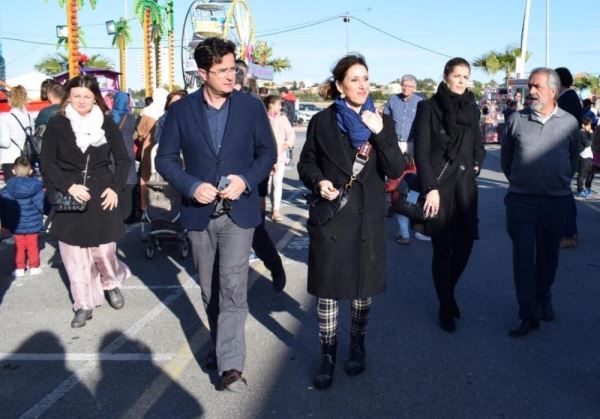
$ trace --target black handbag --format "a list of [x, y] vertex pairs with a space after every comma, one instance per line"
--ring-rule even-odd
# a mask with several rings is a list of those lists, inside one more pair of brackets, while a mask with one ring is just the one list
[[333, 200], [328, 200], [317, 194], [310, 194], [307, 198], [308, 211], [309, 215], [308, 219], [308, 223], [313, 226], [321, 226], [325, 224], [329, 221], [345, 206], [348, 201], [348, 193], [344, 187], [340, 188], [338, 197]]
[[[416, 203], [408, 202], [407, 197], [409, 192], [408, 187], [405, 182], [401, 182], [398, 188], [400, 195], [398, 201], [393, 208], [394, 212], [407, 217], [412, 221], [420, 223], [438, 218], [439, 212], [436, 215], [427, 217], [425, 215], [424, 206], [426, 199], [426, 194], [422, 193], [419, 196]], [[438, 182], [448, 168], [449, 162], [446, 162], [440, 174], [437, 178]]]
[[[55, 191], [53, 198], [53, 208], [55, 212], [84, 212], [87, 208], [87, 201], [80, 202], [76, 200], [73, 196], [68, 193], [64, 193], [60, 191]], [[88, 166], [90, 157], [89, 154], [87, 157], [85, 169], [83, 173], [83, 184], [85, 187], [86, 183], [88, 170]]]

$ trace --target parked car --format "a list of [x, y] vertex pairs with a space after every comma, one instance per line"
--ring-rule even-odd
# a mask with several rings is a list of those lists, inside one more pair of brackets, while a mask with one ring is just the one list
[[314, 115], [323, 109], [311, 103], [299, 103], [299, 110], [296, 112], [297, 116], [298, 123], [303, 124], [301, 123], [309, 122]]

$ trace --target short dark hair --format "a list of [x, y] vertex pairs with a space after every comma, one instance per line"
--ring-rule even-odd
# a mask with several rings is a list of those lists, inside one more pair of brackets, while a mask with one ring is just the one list
[[207, 71], [215, 64], [221, 63], [224, 56], [232, 53], [235, 58], [235, 44], [231, 41], [216, 37], [212, 37], [206, 39], [200, 43], [199, 43], [194, 52], [194, 59], [199, 69], [203, 69]]
[[32, 168], [31, 163], [26, 157], [20, 156], [15, 159], [13, 166], [13, 169], [15, 173], [16, 176], [28, 176]]
[[454, 69], [455, 67], [459, 66], [463, 66], [468, 68], [470, 73], [471, 67], [468, 61], [465, 59], [461, 57], [456, 57], [451, 59], [445, 64], [444, 69], [444, 73], [443, 71], [444, 76], [448, 76]]
[[343, 57], [339, 60], [331, 71], [333, 76], [325, 82], [320, 88], [319, 94], [325, 99], [335, 99], [341, 95], [336, 86], [336, 82], [342, 83], [349, 69], [355, 65], [360, 65], [368, 69], [365, 58], [361, 54], [353, 53]]
[[64, 99], [65, 89], [61, 84], [55, 83], [57, 84], [53, 84], [48, 88], [47, 92], [47, 96], [53, 95], [52, 96], [62, 99], [63, 97]]
[[269, 106], [274, 103], [282, 100], [280, 96], [276, 95], [269, 95], [263, 99], [264, 104], [266, 109], [268, 110]]
[[267, 94], [269, 93], [269, 89], [266, 87], [263, 86], [259, 88], [258, 91], [259, 94]]
[[152, 96], [148, 96], [144, 98], [144, 105], [147, 106], [151, 105], [153, 103], [153, 99]]
[[587, 98], [582, 101], [583, 108], [590, 108], [592, 106], [592, 102], [591, 99]]
[[88, 75], [80, 75], [69, 80], [65, 86], [65, 92], [59, 108], [59, 113], [64, 115], [65, 109], [68, 103], [70, 92], [73, 88], [81, 87], [89, 89], [93, 93], [95, 101], [103, 113], [107, 113], [108, 108], [103, 98], [96, 78]]
[[287, 87], [283, 86], [284, 87], [281, 87], [277, 90], [281, 93], [285, 93], [286, 95], [289, 91]]
[[40, 99], [43, 101], [47, 101], [48, 99], [47, 93], [51, 86], [59, 84], [55, 79], [51, 79], [49, 78], [44, 80], [41, 84], [40, 91]]
[[588, 117], [583, 117], [582, 120], [582, 125], [591, 125], [592, 121], [592, 119]]
[[176, 90], [169, 93], [166, 100], [164, 109], [165, 111], [169, 109], [174, 98], [174, 97], [179, 96], [180, 98], [184, 97], [188, 95], [188, 92], [185, 90]]
[[560, 81], [562, 87], [570, 87], [573, 83], [573, 77], [570, 71], [565, 67], [560, 67], [555, 69], [555, 70], [559, 77]]

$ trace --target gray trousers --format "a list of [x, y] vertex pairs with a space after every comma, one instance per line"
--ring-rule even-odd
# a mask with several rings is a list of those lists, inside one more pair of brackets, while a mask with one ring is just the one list
[[190, 231], [188, 235], [191, 243], [194, 262], [199, 278], [203, 302], [208, 317], [211, 336], [216, 353], [219, 374], [231, 369], [243, 371], [246, 356], [245, 337], [245, 323], [248, 312], [247, 297], [248, 261], [251, 248], [254, 229], [244, 229], [236, 225], [229, 216], [225, 215], [210, 221], [206, 229], [201, 231]]

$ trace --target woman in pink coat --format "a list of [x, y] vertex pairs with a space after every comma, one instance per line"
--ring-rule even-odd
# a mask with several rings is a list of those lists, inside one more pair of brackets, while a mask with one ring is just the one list
[[271, 219], [274, 221], [281, 221], [282, 217], [280, 211], [280, 207], [282, 196], [283, 179], [287, 157], [287, 151], [293, 147], [295, 142], [295, 132], [286, 116], [281, 114], [282, 105], [280, 96], [270, 95], [264, 99], [265, 106], [268, 114], [270, 123], [277, 143], [277, 148], [278, 156], [277, 161], [273, 168], [270, 181], [271, 185], [271, 191], [270, 195], [272, 208]]

